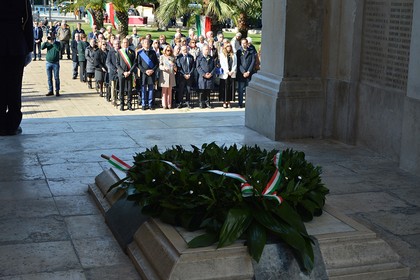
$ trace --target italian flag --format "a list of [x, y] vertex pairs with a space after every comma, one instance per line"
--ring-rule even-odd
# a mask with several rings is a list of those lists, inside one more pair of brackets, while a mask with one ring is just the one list
[[93, 16], [92, 15], [92, 14], [88, 8], [87, 13], [87, 17], [89, 21], [89, 24], [92, 29], [93, 25], [96, 25], [96, 23]]
[[196, 15], [196, 24], [197, 36], [203, 35], [204, 36], [209, 31], [211, 31], [211, 18], [206, 16], [204, 16]]
[[112, 25], [117, 30], [120, 23], [116, 15], [116, 13], [114, 7], [112, 3], [107, 3], [106, 6], [106, 11], [109, 17], [109, 19]]
[[105, 155], [101, 155], [101, 157], [108, 160], [108, 162], [116, 168], [124, 172], [125, 172], [132, 167], [114, 155], [111, 155], [111, 157]]

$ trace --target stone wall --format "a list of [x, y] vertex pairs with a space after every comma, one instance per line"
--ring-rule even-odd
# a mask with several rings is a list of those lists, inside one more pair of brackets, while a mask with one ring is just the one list
[[[417, 99], [420, 95], [420, 83], [416, 82], [420, 70], [419, 63], [412, 63], [418, 51], [414, 51], [417, 40], [411, 31], [418, 32], [413, 23], [414, 0], [355, 0], [353, 1], [325, 1], [325, 8], [327, 19], [324, 23], [324, 52], [326, 100], [326, 113], [324, 137], [336, 139], [347, 143], [366, 146], [401, 163], [401, 167], [414, 172], [420, 168], [418, 163], [420, 158], [419, 127], [414, 120], [419, 110]], [[409, 96], [409, 91], [418, 96], [413, 98]]]
[[420, 171], [420, 80], [420, 0], [263, 0], [262, 64], [260, 72], [254, 76], [247, 90], [247, 100], [245, 116], [245, 125], [275, 140], [298, 138], [331, 138], [350, 144], [365, 146], [394, 160], [399, 161], [402, 168], [415, 173]]

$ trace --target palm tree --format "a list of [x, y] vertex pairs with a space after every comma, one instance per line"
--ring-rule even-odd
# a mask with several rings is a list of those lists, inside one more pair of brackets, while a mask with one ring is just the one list
[[262, 8], [262, 0], [201, 0], [196, 2], [201, 5], [201, 9], [197, 10], [188, 5], [192, 2], [189, 0], [160, 0], [160, 6], [156, 13], [157, 18], [162, 22], [167, 23], [171, 17], [179, 17], [187, 13], [206, 15], [212, 18], [212, 25], [216, 30], [214, 31], [220, 30], [220, 22], [230, 18], [233, 18], [240, 32], [246, 37], [248, 29], [247, 15], [251, 14], [260, 13]]
[[104, 17], [103, 12], [104, 7], [107, 1], [105, 0], [80, 0], [73, 4], [73, 8], [76, 8], [84, 6], [92, 15], [94, 23], [97, 25], [98, 29], [102, 28], [103, 26]]
[[240, 1], [234, 1], [237, 3], [235, 17], [235, 22], [239, 32], [242, 34], [242, 38], [248, 37], [247, 36], [247, 35], [249, 28], [248, 18], [251, 16], [255, 17], [259, 17], [261, 16], [262, 8], [262, 0], [242, 0]]
[[114, 7], [115, 11], [115, 14], [120, 24], [119, 29], [120, 34], [124, 37], [127, 36], [128, 32], [128, 9], [133, 1], [127, 0], [113, 0], [112, 3]]

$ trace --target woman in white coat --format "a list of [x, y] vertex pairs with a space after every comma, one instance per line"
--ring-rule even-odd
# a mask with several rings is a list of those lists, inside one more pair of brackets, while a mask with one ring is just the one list
[[160, 55], [159, 60], [160, 61], [159, 66], [160, 71], [159, 78], [159, 85], [162, 90], [162, 107], [165, 109], [172, 109], [172, 87], [176, 86], [175, 74], [177, 69], [176, 70], [175, 58], [173, 54], [173, 51], [170, 45], [166, 45], [163, 51], [162, 55]]
[[224, 44], [222, 51], [219, 54], [219, 61], [221, 69], [222, 74], [219, 74], [220, 81], [219, 90], [219, 97], [220, 101], [223, 101], [223, 108], [231, 108], [230, 102], [233, 101], [234, 96], [235, 92], [235, 83], [237, 64], [237, 59], [236, 55], [233, 51], [231, 44], [228, 42]]

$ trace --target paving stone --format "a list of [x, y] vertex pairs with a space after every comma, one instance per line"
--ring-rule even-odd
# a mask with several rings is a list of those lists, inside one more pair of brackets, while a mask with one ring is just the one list
[[41, 180], [45, 179], [45, 177], [41, 167], [38, 165], [18, 165], [11, 168], [13, 169], [8, 168], [4, 168], [0, 169], [0, 175], [1, 181], [5, 182], [18, 181], [30, 181]]
[[0, 219], [0, 226], [2, 233], [0, 236], [0, 244], [9, 244], [13, 242], [26, 243], [32, 242], [63, 241], [69, 239], [64, 221], [58, 216], [50, 216], [41, 218], [34, 217], [28, 218], [4, 219]]
[[401, 199], [414, 206], [420, 207], [420, 181], [419, 184], [416, 188], [413, 184], [413, 186], [408, 188], [399, 188], [391, 190], [388, 191], [392, 193], [396, 196]]
[[18, 200], [2, 200], [1, 203], [0, 219], [13, 218], [24, 218], [41, 217], [45, 217], [53, 215], [58, 215], [59, 213], [54, 201], [53, 198], [40, 198], [38, 199], [33, 199], [31, 200], [27, 199], [22, 202], [22, 199]]
[[68, 279], [75, 280], [85, 280], [87, 279], [83, 271], [74, 270], [70, 270], [68, 271], [63, 271], [44, 273], [29, 274], [16, 276], [12, 276], [0, 277], [0, 280], [70, 280]]
[[[16, 154], [18, 153], [11, 152], [9, 151], [5, 153], [2, 153], [2, 159], [0, 162], [0, 168], [2, 169], [16, 167], [16, 166], [29, 165], [31, 166], [39, 164], [37, 154], [33, 153], [27, 153], [23, 152]], [[1, 142], [1, 138], [0, 136], [0, 140]]]
[[47, 181], [51, 192], [54, 197], [61, 196], [74, 196], [87, 195], [87, 187], [90, 182], [91, 184], [93, 180], [92, 177], [75, 177], [71, 178], [61, 178], [57, 179], [57, 178], [48, 179]]
[[103, 171], [100, 166], [97, 162], [93, 163], [69, 163], [65, 164], [43, 165], [43, 169], [46, 176], [51, 179], [65, 178], [86, 177], [95, 177], [99, 173]]
[[420, 232], [420, 213], [418, 210], [410, 208], [412, 209], [400, 209], [393, 211], [383, 211], [372, 213], [364, 213], [362, 216], [378, 226], [397, 235], [408, 235], [415, 234]]
[[130, 131], [136, 128], [140, 127], [143, 129], [150, 129], [154, 130], [159, 129], [166, 129], [170, 127], [164, 123], [158, 119], [152, 119], [145, 122], [144, 120], [140, 119], [128, 121], [127, 120], [109, 121], [104, 122], [99, 120], [88, 122], [73, 122], [70, 124], [72, 129], [77, 132], [105, 131], [120, 130]]
[[77, 257], [70, 241], [60, 241], [56, 242], [46, 242], [26, 244], [6, 245], [0, 246], [0, 275], [5, 276], [22, 275], [41, 272], [48, 272], [72, 270], [81, 268]]
[[43, 153], [39, 155], [39, 160], [42, 165], [49, 165], [67, 163], [94, 163], [99, 161], [102, 162], [107, 162], [101, 158], [101, 154], [111, 155], [114, 154], [121, 158], [125, 157], [131, 161], [134, 154], [141, 151], [138, 145], [133, 147], [129, 148], [122, 147], [107, 149], [99, 149], [89, 150], [73, 151], [70, 153], [66, 151], [61, 152], [57, 152], [53, 154], [49, 154]]
[[47, 137], [36, 137], [36, 135], [27, 135], [23, 134], [19, 136], [22, 140], [20, 145], [22, 147], [15, 147], [16, 151], [25, 150], [29, 152], [46, 153], [53, 154], [56, 152], [69, 152], [87, 150], [109, 149], [114, 147], [119, 149], [123, 145], [125, 148], [138, 146], [124, 131], [98, 131], [100, 132], [90, 133], [82, 132], [66, 133], [48, 134]]
[[364, 193], [347, 194], [335, 195], [329, 195], [327, 198], [328, 204], [338, 209], [342, 210], [345, 214], [349, 214], [361, 212], [374, 212], [378, 211], [391, 210], [398, 207], [404, 208], [405, 207], [410, 207], [405, 202], [394, 197], [384, 192], [366, 192]]
[[[11, 200], [31, 200], [36, 199], [49, 198], [52, 196], [47, 184], [45, 180], [34, 180], [28, 181], [14, 180], [12, 181], [0, 181], [0, 201]], [[5, 177], [0, 174], [0, 175], [1, 180]], [[39, 167], [36, 167], [37, 172]]]
[[59, 197], [55, 197], [56, 204], [59, 211], [62, 216], [71, 216], [99, 214], [101, 212], [97, 208], [93, 200], [90, 196], [61, 196]]
[[123, 279], [136, 280], [141, 280], [140, 276], [131, 264], [127, 264], [120, 264], [113, 266], [106, 266], [98, 268], [92, 268], [85, 270], [86, 277], [90, 280], [119, 280]]
[[350, 232], [354, 231], [354, 229], [345, 223], [339, 220], [328, 213], [324, 212], [321, 216], [315, 218], [316, 220], [316, 224], [313, 219], [313, 221], [306, 223], [305, 224], [308, 234], [313, 235], [317, 235], [331, 233], [346, 232]]
[[34, 123], [30, 125], [28, 124], [23, 127], [23, 128], [25, 135], [35, 134], [36, 135], [40, 133], [41, 130], [43, 134], [54, 134], [61, 133], [74, 132], [73, 128], [71, 127], [69, 123], [65, 122], [54, 123], [50, 122], [46, 123], [40, 122], [37, 123]]
[[66, 217], [65, 220], [71, 239], [75, 240], [80, 239], [99, 237], [105, 236], [109, 236], [112, 234], [104, 221], [104, 217], [101, 215], [87, 215], [83, 216], [78, 216]]
[[124, 254], [115, 239], [99, 237], [100, 238], [93, 238], [85, 239], [73, 240], [73, 242], [83, 268], [87, 268], [109, 266], [113, 265], [126, 264], [130, 263], [128, 256]]

